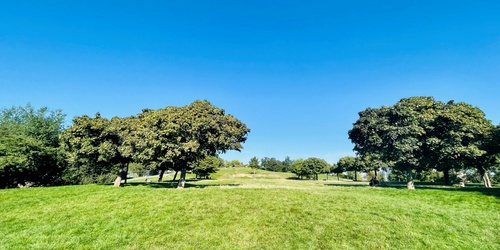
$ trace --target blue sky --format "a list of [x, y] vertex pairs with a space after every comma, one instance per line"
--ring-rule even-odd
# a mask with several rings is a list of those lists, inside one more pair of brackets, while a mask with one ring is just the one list
[[206, 99], [244, 122], [252, 130], [242, 152], [231, 152], [222, 157], [247, 162], [252, 157], [300, 158], [319, 157], [333, 163], [340, 157], [354, 154], [347, 133], [357, 118], [357, 113], [366, 108], [392, 105], [402, 98], [414, 96], [432, 96], [441, 101], [463, 101], [479, 107], [494, 124], [500, 123], [500, 12], [500, 1], [449, 1], [445, 0], [395, 1], [172, 1], [15, 1], [5, 0], [0, 2], [0, 108], [29, 104], [38, 107], [46, 106], [52, 109], [62, 109], [71, 121], [72, 117], [99, 112], [106, 117], [135, 115], [145, 108], [186, 105], [197, 99]]

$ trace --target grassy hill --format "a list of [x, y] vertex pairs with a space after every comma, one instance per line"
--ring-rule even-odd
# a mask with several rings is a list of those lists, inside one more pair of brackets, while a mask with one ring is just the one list
[[222, 169], [209, 180], [190, 180], [185, 190], [174, 189], [175, 183], [168, 180], [161, 183], [132, 182], [121, 188], [114, 188], [108, 185], [94, 185], [0, 190], [0, 248], [5, 249], [500, 249], [500, 238], [498, 234], [500, 227], [500, 189], [433, 187], [421, 187], [414, 191], [397, 188], [371, 188], [365, 183], [293, 180], [291, 174], [257, 171], [245, 168]]

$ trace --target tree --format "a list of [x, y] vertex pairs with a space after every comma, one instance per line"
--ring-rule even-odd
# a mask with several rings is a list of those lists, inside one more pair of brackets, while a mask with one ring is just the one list
[[131, 117], [123, 118], [115, 117], [111, 119], [110, 127], [109, 129], [116, 132], [119, 137], [118, 145], [117, 150], [116, 161], [119, 165], [119, 167], [114, 184], [116, 187], [120, 186], [122, 180], [127, 180], [128, 167], [131, 162], [133, 162], [136, 157], [137, 153], [137, 144], [138, 142], [134, 136], [137, 129], [137, 125], [140, 121], [135, 117]]
[[309, 177], [311, 174], [307, 168], [305, 167], [304, 160], [302, 159], [297, 159], [293, 161], [289, 168], [289, 171], [297, 175], [299, 179], [302, 179], [304, 177], [309, 178]]
[[139, 138], [137, 158], [141, 161], [159, 167], [165, 167], [167, 165], [177, 171], [181, 171], [181, 176], [177, 187], [184, 188], [186, 171], [193, 168], [193, 164], [209, 156], [214, 156], [221, 153], [225, 153], [228, 150], [235, 150], [239, 151], [243, 148], [242, 143], [246, 141], [246, 137], [250, 130], [240, 121], [228, 114], [223, 110], [212, 105], [207, 101], [195, 101], [189, 105], [181, 107], [169, 107], [158, 110], [145, 110], [138, 116], [141, 120], [138, 132], [136, 138]]
[[298, 176], [299, 180], [305, 177], [308, 179], [313, 178], [314, 180], [318, 180], [318, 175], [322, 173], [327, 173], [330, 169], [330, 165], [325, 161], [321, 159], [312, 157], [305, 160], [301, 159], [294, 160], [290, 167], [290, 171]]
[[283, 163], [275, 158], [271, 158], [265, 157], [261, 159], [261, 165], [263, 169], [270, 171], [278, 172], [282, 172], [284, 168]]
[[[347, 156], [339, 159], [336, 165], [337, 165], [336, 173], [341, 173], [345, 171], [352, 171], [358, 169], [356, 166], [357, 162], [357, 158], [352, 156]], [[354, 179], [355, 181], [356, 179], [356, 173]]]
[[0, 110], [0, 188], [7, 187], [15, 187], [18, 185], [56, 185], [62, 183], [61, 178], [64, 169], [64, 161], [60, 158], [58, 135], [63, 128], [65, 115], [59, 110], [49, 110], [46, 106], [37, 110], [29, 104], [23, 107], [15, 107]]
[[258, 157], [252, 157], [249, 162], [249, 167], [253, 169], [258, 169], [260, 168], [259, 161], [257, 158]]
[[[478, 108], [462, 102], [456, 103], [451, 101], [446, 104], [441, 112], [439, 112], [434, 122], [433, 130], [429, 137], [428, 143], [434, 155], [433, 156], [437, 161], [437, 169], [443, 171], [445, 182], [449, 184], [449, 171], [452, 169], [464, 168], [468, 162], [476, 165], [479, 171], [484, 174], [489, 167], [479, 163], [478, 159], [486, 155], [487, 151], [482, 148], [485, 142], [488, 133], [494, 126], [485, 118], [485, 114]], [[487, 181], [485, 179], [485, 187], [486, 185]]]
[[488, 167], [487, 151], [482, 149], [486, 136], [492, 127], [491, 123], [485, 119], [484, 113], [479, 109], [463, 102], [457, 103], [451, 101], [446, 104], [435, 100], [431, 97], [413, 97], [402, 99], [393, 106], [376, 109], [369, 108], [359, 113], [359, 118], [349, 132], [349, 137], [355, 145], [354, 149], [363, 157], [370, 154], [376, 155], [379, 160], [386, 162], [393, 162], [395, 166], [406, 172], [408, 189], [414, 189], [412, 171], [425, 171], [435, 168], [444, 172], [446, 181], [449, 182], [448, 171], [453, 168], [462, 168], [469, 164], [474, 164], [480, 172], [485, 172]]
[[373, 109], [369, 108], [359, 113], [360, 118], [355, 123], [353, 129], [349, 131], [349, 137], [355, 145], [355, 150], [362, 156], [368, 153], [376, 153], [382, 157], [384, 161], [393, 161], [398, 163], [397, 165], [405, 168], [407, 179], [407, 189], [414, 189], [412, 170], [425, 168], [430, 165], [431, 158], [427, 157], [430, 151], [427, 135], [433, 130], [433, 123], [438, 113], [442, 108], [442, 103], [436, 101], [431, 97], [413, 97], [402, 99], [392, 107], [383, 107], [379, 109]]
[[197, 178], [204, 178], [208, 179], [210, 174], [212, 173], [216, 173], [218, 169], [224, 167], [224, 160], [220, 158], [217, 156], [207, 156], [207, 157], [194, 164], [193, 172], [196, 174]]
[[178, 138], [178, 133], [179, 125], [174, 122], [173, 113], [177, 111], [178, 107], [165, 107], [167, 108], [157, 110], [145, 109], [137, 116], [134, 129], [135, 131], [130, 138], [131, 144], [135, 147], [134, 160], [151, 169], [159, 170], [159, 182], [161, 182], [165, 171], [171, 169], [176, 171], [175, 180], [177, 172], [181, 170], [180, 160], [179, 160], [181, 153]]
[[489, 177], [489, 170], [496, 170], [495, 176], [500, 174], [498, 171], [500, 168], [500, 125], [496, 126], [491, 128], [490, 129], [485, 137], [484, 141], [480, 147], [480, 149], [485, 151], [486, 153], [475, 159], [469, 158], [468, 164], [475, 166], [479, 173], [485, 187], [490, 188], [492, 187], [491, 181]]
[[331, 171], [337, 175], [337, 180], [340, 180], [339, 175], [344, 172], [347, 170], [345, 170], [337, 164], [334, 164], [332, 167], [333, 170]]
[[225, 166], [230, 168], [237, 167], [242, 167], [245, 165], [238, 160], [230, 160], [232, 161], [228, 161], [225, 165], [227, 165]]
[[282, 163], [283, 168], [282, 170], [283, 172], [287, 172], [289, 168], [293, 162], [290, 158], [291, 157], [287, 156]]
[[304, 167], [308, 169], [311, 174], [313, 175], [315, 180], [318, 180], [318, 175], [322, 173], [326, 173], [330, 170], [330, 166], [325, 160], [317, 158], [312, 157], [307, 159], [304, 162]]
[[63, 144], [70, 166], [66, 175], [67, 180], [71, 183], [83, 183], [106, 182], [110, 181], [113, 177], [112, 172], [117, 171], [124, 158], [120, 153], [119, 148], [122, 139], [115, 127], [111, 126], [111, 121], [101, 117], [98, 112], [93, 119], [86, 115], [73, 119], [73, 125], [60, 134], [60, 138]]

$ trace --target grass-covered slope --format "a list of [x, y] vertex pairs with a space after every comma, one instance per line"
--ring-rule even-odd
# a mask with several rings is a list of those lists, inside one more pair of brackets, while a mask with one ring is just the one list
[[287, 179], [291, 174], [275, 173], [238, 168], [219, 171], [212, 180], [191, 181], [185, 190], [170, 188], [174, 183], [132, 183], [121, 189], [103, 185], [69, 186], [61, 187], [0, 190], [0, 249], [7, 249], [500, 249], [500, 205], [498, 188], [491, 190], [459, 188], [421, 188], [414, 191], [392, 188], [370, 188], [366, 184], [358, 185], [333, 181], [302, 181]]

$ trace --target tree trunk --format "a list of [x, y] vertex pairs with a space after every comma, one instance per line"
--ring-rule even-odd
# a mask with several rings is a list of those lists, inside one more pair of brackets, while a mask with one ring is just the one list
[[412, 168], [411, 167], [407, 167], [407, 188], [411, 190], [414, 190], [415, 188], [413, 181], [412, 170]]
[[129, 163], [126, 164], [126, 168], [125, 175], [124, 184], [127, 184], [127, 179], [129, 178], [127, 178], [129, 167]]
[[117, 176], [114, 182], [114, 186], [116, 187], [120, 187], [122, 179], [126, 179], [126, 165], [122, 164], [121, 163], [119, 170], [117, 174]]
[[483, 183], [486, 188], [492, 188], [491, 182], [489, 178], [488, 173], [485, 169], [481, 167], [479, 170], [482, 177]]
[[355, 169], [354, 173], [355, 171], [354, 180], [355, 181], [357, 181], [357, 172]]
[[337, 173], [337, 178], [339, 182], [339, 173]]
[[443, 175], [445, 184], [449, 185], [450, 183], [449, 169], [447, 168], [443, 170]]
[[178, 183], [178, 188], [183, 188], [185, 187], [186, 177], [186, 170], [184, 167], [181, 171], [181, 175]]
[[173, 181], [175, 181], [178, 173], [177, 169], [176, 171], [173, 179]]
[[161, 169], [159, 175], [159, 177], [158, 182], [162, 182], [164, 173], [165, 173], [166, 169]]

